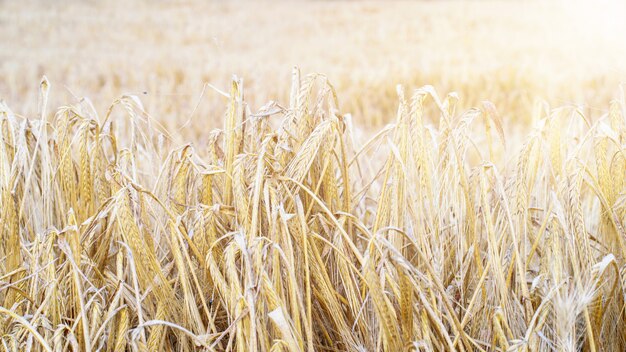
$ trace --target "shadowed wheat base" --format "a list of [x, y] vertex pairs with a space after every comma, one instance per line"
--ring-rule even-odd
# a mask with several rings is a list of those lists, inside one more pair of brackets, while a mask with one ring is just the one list
[[[86, 102], [58, 109], [54, 118], [47, 118], [48, 81], [41, 81], [40, 118], [24, 119], [0, 105], [0, 269], [0, 342], [6, 351], [377, 351], [503, 351], [623, 351], [626, 347], [624, 304], [626, 277], [624, 272], [626, 204], [626, 127], [623, 101], [613, 101], [606, 116], [592, 122], [573, 108], [538, 111], [543, 119], [523, 145], [507, 146], [499, 116], [491, 103], [463, 113], [455, 113], [456, 94], [440, 99], [429, 86], [406, 95], [400, 88], [397, 121], [358, 147], [350, 117], [339, 113], [334, 89], [321, 74], [301, 77], [295, 70], [290, 105], [269, 104], [253, 115], [243, 100], [241, 81], [233, 80], [224, 130], [205, 132], [208, 148], [169, 148], [168, 133], [145, 113], [136, 97], [123, 96], [101, 117]], [[440, 114], [438, 128], [424, 123], [423, 108], [428, 105]]]

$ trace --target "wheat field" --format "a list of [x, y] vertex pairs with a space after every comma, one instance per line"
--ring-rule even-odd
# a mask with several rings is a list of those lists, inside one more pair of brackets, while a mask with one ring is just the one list
[[319, 72], [328, 76], [338, 92], [342, 111], [352, 113], [359, 126], [377, 129], [393, 121], [397, 107], [396, 84], [415, 88], [430, 84], [440, 92], [456, 92], [460, 95], [459, 109], [464, 111], [488, 100], [497, 105], [507, 128], [517, 135], [530, 133], [530, 119], [539, 103], [545, 101], [551, 106], [575, 105], [590, 116], [600, 116], [626, 79], [626, 45], [622, 35], [626, 30], [626, 7], [617, 0], [567, 1], [490, 0], [486, 1], [314, 1], [258, 2], [188, 0], [174, 2], [133, 0], [85, 1], [3, 0], [0, 4], [0, 96], [17, 112], [28, 117], [37, 114], [37, 85], [44, 74], [56, 88], [50, 93], [50, 106], [58, 107], [88, 97], [99, 112], [105, 111], [110, 103], [123, 94], [139, 95], [147, 111], [174, 133], [190, 119], [177, 143], [203, 140], [202, 130], [221, 128], [225, 102], [206, 83], [226, 91], [233, 73], [244, 79], [247, 100], [256, 110], [271, 100], [284, 103], [289, 99], [291, 67], [298, 66], [304, 73]]
[[[348, 51], [329, 51], [294, 68], [284, 50], [251, 48], [249, 57], [219, 56], [206, 71], [221, 78], [208, 79], [190, 61], [164, 57], [140, 69], [132, 59], [177, 51], [144, 43], [134, 48], [129, 27], [116, 33], [130, 52], [103, 54], [110, 42], [81, 43], [95, 32], [65, 33], [78, 23], [81, 28], [104, 25], [106, 16], [86, 17], [89, 11], [115, 11], [119, 6], [61, 1], [63, 9], [31, 1], [20, 4], [0, 2], [1, 31], [0, 105], [0, 350], [14, 351], [625, 351], [626, 339], [626, 103], [618, 67], [621, 49], [615, 38], [598, 29], [577, 44], [591, 52], [570, 65], [551, 55], [543, 69], [548, 75], [521, 66], [511, 51], [512, 62], [497, 69], [481, 61], [495, 51], [468, 53], [459, 47], [444, 55], [436, 38], [426, 38], [406, 51], [433, 49], [420, 63], [442, 61], [442, 67], [432, 70], [396, 69], [411, 61], [411, 52], [397, 53], [397, 66], [379, 67], [370, 61], [349, 67], [329, 64], [332, 54], [347, 60]], [[292, 17], [287, 24], [268, 25], [259, 31], [281, 33], [289, 23], [330, 11], [330, 5], [387, 19], [412, 13], [451, 14], [432, 26], [444, 28], [458, 20], [478, 22], [468, 35], [475, 44], [495, 23], [485, 27], [472, 14], [509, 14], [493, 21], [533, 27], [529, 11], [562, 9], [560, 3], [481, 2], [474, 7], [461, 2], [376, 4], [367, 2], [258, 4], [197, 2], [179, 4], [129, 2], [124, 23], [171, 22], [172, 32], [162, 40], [187, 42], [179, 24], [202, 9], [220, 18], [214, 25], [232, 33], [231, 43], [243, 43], [248, 29], [237, 28], [252, 13], [270, 23], [269, 13]], [[342, 12], [329, 19], [355, 26], [361, 16]], [[31, 41], [46, 28], [52, 31], [47, 44], [17, 45]], [[197, 92], [171, 100], [152, 92], [188, 90]], [[370, 38], [367, 24], [361, 24], [355, 38]], [[322, 50], [324, 45], [305, 41], [294, 46]], [[289, 38], [310, 36], [310, 28], [288, 34]], [[549, 50], [566, 52], [577, 43], [565, 43]], [[86, 90], [92, 97], [73, 96], [72, 88]], [[395, 28], [390, 23], [376, 27], [386, 35]], [[59, 49], [70, 38], [77, 40], [67, 52]], [[193, 50], [180, 43], [180, 55], [192, 55]], [[527, 33], [516, 50], [532, 43]], [[320, 31], [342, 31], [330, 23]], [[317, 62], [328, 74], [313, 73]], [[557, 42], [567, 37], [565, 32], [554, 34]], [[141, 88], [148, 76], [153, 88]], [[236, 68], [248, 76], [231, 76]], [[164, 35], [147, 29], [143, 35]], [[232, 57], [232, 66], [218, 67]], [[372, 60], [387, 60], [380, 52]], [[328, 44], [340, 48], [342, 39]]]

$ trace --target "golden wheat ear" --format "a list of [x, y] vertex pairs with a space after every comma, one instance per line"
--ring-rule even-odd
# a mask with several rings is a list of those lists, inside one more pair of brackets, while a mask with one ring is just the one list
[[0, 345], [8, 350], [53, 351], [77, 350], [136, 351], [421, 351], [580, 351], [625, 350], [624, 328], [626, 169], [624, 102], [612, 100], [605, 115], [595, 120], [575, 108], [537, 109], [537, 126], [521, 142], [511, 137], [494, 105], [488, 102], [464, 112], [462, 97], [454, 93], [441, 96], [429, 85], [408, 94], [399, 86], [396, 121], [361, 142], [358, 120], [340, 112], [335, 88], [323, 74], [303, 75], [294, 67], [288, 108], [272, 102], [254, 114], [245, 101], [242, 79], [232, 78], [223, 130], [206, 131], [206, 145], [196, 146], [179, 141], [145, 111], [138, 97], [122, 96], [111, 105], [101, 121], [88, 103], [62, 107], [49, 119], [49, 81], [41, 80], [38, 117], [30, 120], [14, 114], [0, 102]]

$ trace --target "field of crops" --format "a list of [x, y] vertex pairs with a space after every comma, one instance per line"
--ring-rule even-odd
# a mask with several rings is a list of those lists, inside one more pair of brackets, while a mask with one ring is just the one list
[[[176, 6], [164, 3], [36, 2], [0, 2], [0, 351], [625, 351], [626, 347], [626, 110], [620, 59], [626, 48], [613, 33], [623, 22], [556, 3], [514, 2], [396, 2], [385, 5], [371, 2], [238, 3], [199, 3], [194, 0]], [[518, 41], [507, 47], [505, 34], [490, 34], [506, 28]], [[552, 22], [569, 26], [547, 35]], [[100, 33], [102, 25], [120, 29]]]

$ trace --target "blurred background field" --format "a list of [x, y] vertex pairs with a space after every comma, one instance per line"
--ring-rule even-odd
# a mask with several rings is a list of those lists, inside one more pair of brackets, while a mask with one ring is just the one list
[[318, 72], [326, 74], [337, 89], [342, 113], [352, 113], [357, 125], [378, 127], [393, 120], [397, 108], [396, 85], [401, 84], [410, 89], [431, 83], [441, 95], [454, 90], [461, 98], [459, 109], [477, 106], [483, 99], [492, 101], [503, 116], [507, 128], [528, 126], [539, 101], [547, 101], [551, 106], [578, 105], [591, 117], [605, 112], [610, 99], [616, 97], [626, 74], [624, 23], [619, 19], [625, 8], [616, 1], [585, 2], [495, 1], [463, 2], [458, 1], [398, 2], [343, 1], [279, 2], [211, 2], [189, 0], [176, 2], [154, 1], [0, 1], [0, 97], [15, 111], [28, 116], [37, 111], [37, 89], [41, 76], [46, 74], [52, 86], [50, 106], [76, 103], [76, 97], [89, 97], [101, 114], [115, 98], [128, 93], [139, 95], [148, 112], [172, 129], [179, 127], [191, 117], [184, 138], [199, 137], [209, 128], [221, 127], [225, 99], [209, 88], [202, 94], [205, 82], [227, 91], [232, 73], [244, 78], [245, 95], [253, 111], [272, 99], [287, 104], [292, 66], [298, 65], [303, 73]]

